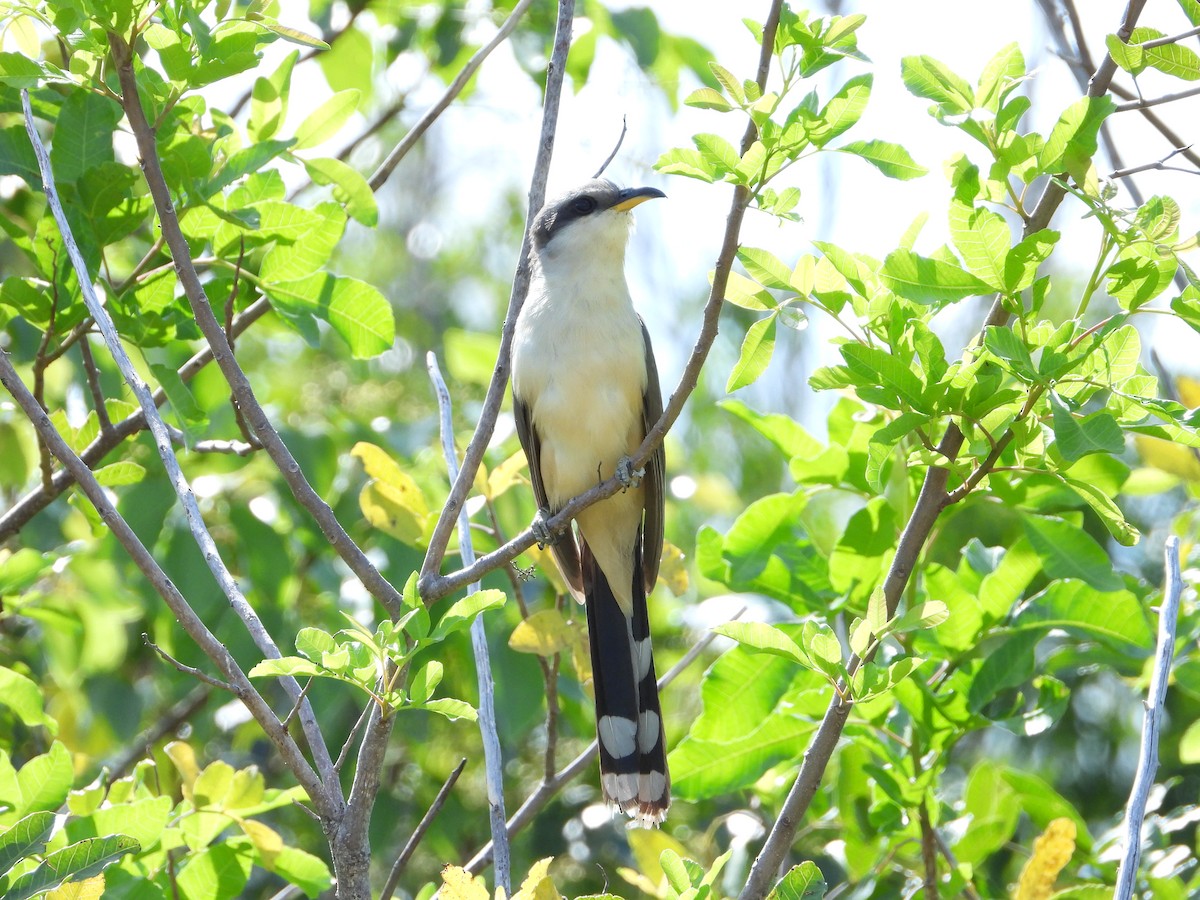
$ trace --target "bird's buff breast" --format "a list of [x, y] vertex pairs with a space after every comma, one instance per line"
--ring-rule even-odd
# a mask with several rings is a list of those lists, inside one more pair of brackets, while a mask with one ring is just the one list
[[644, 347], [640, 324], [630, 307], [627, 315], [597, 317], [555, 316], [552, 312], [533, 308], [523, 318], [514, 348], [514, 390], [530, 407], [534, 426], [541, 439], [541, 468], [550, 504], [556, 507], [612, 475], [619, 459], [635, 451], [642, 439], [642, 397], [646, 382]]

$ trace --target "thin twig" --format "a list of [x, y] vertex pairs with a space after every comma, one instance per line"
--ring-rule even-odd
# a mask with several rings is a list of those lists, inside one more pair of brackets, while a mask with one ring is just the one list
[[501, 26], [492, 40], [475, 52], [438, 101], [425, 113], [379, 166], [368, 182], [373, 192], [377, 191], [385, 182], [398, 164], [431, 125], [461, 92], [490, 53], [506, 40], [534, 0], [520, 0]]
[[381, 894], [380, 900], [391, 900], [394, 894], [405, 866], [434, 820], [444, 805], [451, 791], [465, 767], [468, 760], [464, 757], [448, 777], [397, 858], [390, 872]]
[[1190, 37], [1200, 35], [1200, 26], [1175, 35], [1167, 36], [1131, 45], [1131, 47], [1136, 47], [1142, 50], [1149, 49], [1166, 45], [1177, 43]]
[[144, 643], [157, 655], [164, 661], [182, 673], [198, 680], [211, 687], [223, 690], [232, 693], [236, 693], [232, 685], [227, 682], [210, 675], [197, 668], [185, 664], [176, 659], [152, 641], [147, 634], [143, 633], [142, 638]]
[[1111, 173], [1108, 178], [1112, 180], [1123, 178], [1142, 172], [1152, 170], [1169, 170], [1185, 172], [1192, 174], [1200, 174], [1200, 169], [1186, 169], [1175, 166], [1166, 166], [1167, 162], [1176, 156], [1187, 152], [1191, 145], [1176, 148], [1158, 161], [1118, 170]]
[[[551, 58], [548, 64], [541, 130], [530, 188], [524, 233], [504, 323], [495, 369], [487, 390], [477, 426], [464, 454], [458, 478], [454, 482], [431, 536], [419, 577], [419, 588], [424, 602], [429, 603], [479, 578], [469, 577], [450, 586], [443, 584], [439, 574], [449, 540], [494, 430], [509, 379], [511, 347], [516, 320], [527, 294], [531, 275], [529, 259], [532, 221], [544, 203], [550, 163], [552, 156], [567, 57], [570, 49], [575, 0], [559, 0], [556, 28]], [[529, 541], [520, 550], [533, 544], [532, 534], [527, 531]], [[518, 551], [492, 567], [515, 558]]]
[[1150, 99], [1140, 99], [1116, 105], [1114, 112], [1118, 113], [1136, 110], [1141, 110], [1173, 102], [1200, 94], [1200, 86]]
[[[122, 91], [122, 103], [137, 143], [147, 184], [159, 217], [161, 229], [174, 262], [179, 279], [198, 325], [253, 432], [301, 505], [316, 521], [327, 541], [370, 593], [393, 615], [398, 615], [403, 602], [400, 594], [382, 575], [342, 527], [332, 510], [314, 490], [257, 399], [250, 383], [231, 351], [190, 257], [190, 247], [180, 227], [169, 189], [163, 174], [155, 138], [143, 110], [133, 69], [132, 50], [120, 35], [110, 33], [109, 38]], [[326, 778], [333, 775], [332, 762], [327, 751], [314, 748], [318, 768]]]
[[[598, 751], [598, 742], [594, 740], [583, 751], [551, 778], [545, 779], [514, 813], [506, 825], [507, 836], [510, 841], [562, 787], [586, 769]], [[663, 691], [708, 648], [718, 635], [710, 630], [673, 666], [657, 680], [658, 690]], [[488, 842], [463, 867], [473, 874], [479, 874], [491, 860], [492, 843]], [[731, 617], [730, 621], [738, 620], [746, 612], [744, 607]]]
[[357, 734], [365, 724], [376, 704], [374, 700], [369, 700], [348, 735], [334, 765], [335, 771], [340, 773], [356, 740]]
[[[76, 244], [58, 195], [48, 154], [35, 127], [27, 90], [21, 90], [26, 129], [40, 166], [44, 191], [77, 276], [84, 300], [124, 380], [134, 394], [144, 414], [169, 480], [183, 508], [192, 534], [204, 557], [210, 571], [261, 652], [269, 658], [278, 658], [282, 655], [226, 566], [203, 519], [194, 493], [179, 465], [166, 425], [159, 414], [151, 392], [127, 354], [107, 309], [99, 302], [84, 260]], [[331, 772], [332, 764], [310, 705], [306, 703], [301, 719], [303, 731], [320, 771], [322, 760]], [[300, 695], [300, 689], [294, 678], [279, 678], [284, 690], [294, 699]]]
[[[503, 789], [503, 755], [496, 725], [494, 702], [494, 685], [483, 615], [477, 615], [471, 625], [470, 633], [477, 674], [479, 697], [478, 719], [483, 745], [492, 839], [494, 848], [496, 889], [503, 888], [505, 894], [511, 894], [510, 856], [507, 833]], [[426, 359], [428, 372], [436, 394], [441, 423], [441, 441], [449, 477], [452, 482], [458, 477], [458, 462], [453, 433], [451, 398], [434, 353], [429, 352]], [[467, 566], [475, 560], [470, 530], [469, 516], [464, 505], [459, 515], [459, 535], [460, 555]], [[477, 582], [467, 586], [468, 597], [480, 589]]]
[[186, 633], [215, 664], [232, 686], [233, 692], [247, 708], [276, 748], [284, 762], [322, 814], [330, 818], [336, 810], [328, 802], [321, 782], [290, 735], [258, 692], [249, 681], [223, 643], [212, 634], [112, 503], [90, 469], [70, 448], [18, 376], [7, 353], [0, 349], [0, 382], [9, 392], [55, 455], [71, 473], [73, 478], [106, 525], [169, 608]]
[[83, 336], [79, 344], [83, 367], [99, 425], [100, 433], [112, 430], [112, 423], [107, 410], [100, 381], [99, 372], [92, 353], [87, 337]]
[[1156, 658], [1149, 685], [1142, 726], [1138, 763], [1126, 810], [1122, 858], [1119, 865], [1114, 900], [1130, 900], [1134, 894], [1141, 851], [1142, 835], [1147, 799], [1153, 786], [1158, 765], [1159, 732], [1175, 649], [1176, 625], [1183, 586], [1179, 554], [1179, 537], [1172, 535], [1167, 538], [1164, 550], [1166, 572], [1162, 604], [1159, 615]]
[[593, 176], [593, 178], [599, 178], [607, 168], [618, 152], [622, 144], [627, 132], [627, 117], [623, 115], [622, 120], [622, 128], [617, 141], [613, 149]]
[[[1143, 109], [1139, 111], [1143, 118], [1162, 135], [1167, 142], [1174, 147], [1182, 146], [1186, 143], [1184, 139], [1159, 117], [1156, 112], [1150, 109]], [[1110, 89], [1114, 95], [1131, 101], [1136, 95], [1115, 82]], [[1200, 169], [1200, 155], [1193, 147], [1183, 151], [1182, 156], [1195, 165]]]

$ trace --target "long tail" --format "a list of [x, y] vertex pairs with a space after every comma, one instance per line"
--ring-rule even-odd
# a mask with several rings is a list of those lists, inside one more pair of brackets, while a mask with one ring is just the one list
[[670, 802], [670, 782], [665, 753], [665, 741], [650, 636], [639, 543], [634, 576], [632, 617], [626, 616], [619, 606], [605, 576], [584, 541], [581, 560], [594, 683], [602, 792], [607, 802], [630, 816], [641, 827], [653, 827], [664, 821]]

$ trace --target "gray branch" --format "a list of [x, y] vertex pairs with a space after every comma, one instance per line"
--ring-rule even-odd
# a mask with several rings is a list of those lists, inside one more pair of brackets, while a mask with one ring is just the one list
[[1167, 538], [1164, 552], [1166, 573], [1162, 604], [1159, 616], [1156, 659], [1149, 685], [1142, 728], [1138, 763], [1125, 814], [1124, 852], [1119, 867], [1114, 900], [1131, 900], [1134, 894], [1141, 851], [1143, 825], [1148, 796], [1153, 787], [1158, 764], [1159, 733], [1175, 647], [1176, 626], [1183, 586], [1179, 555], [1179, 538], [1173, 535]]
[[[171, 435], [159, 412], [152, 393], [135, 368], [126, 352], [110, 316], [96, 295], [90, 275], [72, 233], [56, 189], [49, 157], [35, 126], [27, 89], [21, 92], [27, 132], [39, 163], [44, 191], [78, 279], [84, 300], [123, 378], [137, 399], [150, 430], [169, 480], [183, 508], [192, 534], [204, 557], [210, 571], [261, 652], [268, 658], [278, 658], [282, 655], [225, 564], [203, 519], [194, 493], [182, 471], [173, 449]], [[301, 722], [303, 732], [324, 779], [332, 785], [336, 784], [329, 755], [310, 704], [306, 700], [302, 703]], [[301, 689], [293, 677], [279, 679], [285, 691], [294, 702], [301, 697]]]
[[[482, 738], [486, 771], [486, 780], [494, 858], [495, 885], [511, 895], [510, 858], [503, 790], [503, 756], [496, 725], [494, 702], [494, 686], [483, 616], [477, 615], [471, 625], [470, 631], [479, 691], [479, 725]], [[449, 477], [452, 482], [458, 477], [459, 469], [453, 434], [451, 398], [434, 353], [427, 353], [427, 368], [436, 393], [441, 422], [441, 439]], [[466, 566], [475, 561], [468, 514], [465, 505], [460, 509], [458, 525], [461, 558]], [[467, 586], [468, 596], [479, 590], [479, 582]]]

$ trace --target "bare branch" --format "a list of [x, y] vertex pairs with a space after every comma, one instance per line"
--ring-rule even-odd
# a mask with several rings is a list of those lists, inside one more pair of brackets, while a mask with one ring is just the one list
[[335, 771], [340, 772], [349, 756], [351, 750], [355, 742], [358, 733], [366, 723], [376, 702], [372, 699], [368, 701], [362, 713], [349, 733], [334, 765]]
[[[132, 50], [121, 36], [110, 32], [109, 38], [122, 90], [122, 103], [137, 143], [147, 184], [159, 216], [162, 232], [196, 321], [254, 434], [280, 472], [296, 499], [314, 518], [326, 539], [364, 586], [393, 615], [398, 614], [402, 604], [400, 593], [384, 578], [342, 527], [331, 509], [309, 484], [300, 466], [277, 432], [259, 403], [247, 378], [234, 357], [190, 258], [190, 248], [181, 230], [169, 190], [162, 171], [154, 135], [142, 108], [132, 64]], [[332, 775], [332, 761], [325, 752], [318, 757], [319, 767], [325, 774]]]
[[607, 168], [618, 152], [622, 144], [627, 132], [627, 117], [623, 115], [621, 132], [613, 149], [593, 176], [593, 178], [599, 178]]
[[[136, 397], [152, 433], [165, 470], [184, 510], [191, 532], [204, 557], [210, 571], [261, 652], [269, 658], [279, 658], [281, 654], [227, 568], [203, 519], [195, 496], [181, 469], [172, 447], [170, 436], [154, 402], [151, 392], [127, 354], [107, 310], [96, 296], [86, 264], [75, 242], [55, 185], [49, 157], [35, 127], [27, 90], [21, 90], [26, 129], [40, 166], [44, 191], [77, 276], [84, 300], [124, 380]], [[310, 705], [305, 702], [301, 720], [306, 740], [317, 763], [318, 771], [329, 772], [328, 783], [336, 785], [328, 752]], [[279, 679], [286, 692], [295, 700], [301, 693], [295, 678]]]
[[[510, 858], [503, 790], [503, 757], [496, 724], [494, 701], [494, 686], [486, 634], [481, 614], [471, 622], [470, 632], [479, 690], [478, 720], [483, 744], [491, 830], [494, 853], [496, 888], [503, 888], [505, 894], [511, 894]], [[429, 352], [426, 359], [429, 375], [434, 387], [440, 414], [442, 446], [450, 480], [454, 481], [458, 475], [458, 463], [453, 434], [451, 398], [434, 353]], [[475, 560], [467, 510], [464, 505], [459, 514], [459, 541], [461, 558], [468, 565]], [[467, 587], [468, 596], [480, 589], [477, 581]]]
[[1158, 629], [1156, 658], [1149, 686], [1141, 732], [1138, 764], [1126, 809], [1123, 856], [1119, 865], [1114, 900], [1129, 900], [1134, 896], [1141, 850], [1143, 826], [1148, 796], [1153, 786], [1158, 764], [1159, 732], [1175, 649], [1176, 626], [1183, 586], [1179, 554], [1179, 537], [1172, 535], [1167, 538], [1164, 550], [1166, 574]]
[[1112, 180], [1128, 177], [1134, 174], [1151, 170], [1169, 170], [1183, 172], [1190, 174], [1200, 174], [1200, 169], [1185, 169], [1181, 167], [1165, 165], [1167, 162], [1176, 156], [1184, 153], [1191, 148], [1189, 146], [1176, 148], [1158, 161], [1118, 170], [1111, 173], [1108, 177]]
[[397, 887], [404, 868], [430, 826], [444, 805], [451, 791], [465, 767], [467, 759], [463, 758], [446, 780], [399, 855], [390, 872], [381, 894], [380, 900], [391, 900]]
[[182, 663], [169, 654], [151, 640], [147, 634], [143, 633], [142, 638], [144, 643], [157, 655], [164, 661], [182, 673], [202, 682], [207, 686], [220, 689], [232, 693], [236, 692], [232, 685], [220, 679], [211, 676], [199, 669]]
[[398, 164], [431, 125], [461, 92], [490, 53], [506, 40], [534, 0], [520, 0], [492, 39], [471, 57], [439, 100], [425, 113], [379, 166], [368, 182], [373, 192], [382, 186]]
[[92, 397], [93, 403], [101, 433], [112, 430], [112, 424], [108, 413], [99, 379], [99, 372], [92, 354], [89, 342], [85, 334], [81, 339], [79, 344], [82, 362], [88, 387]]
[[1194, 96], [1200, 95], [1200, 86], [1150, 99], [1140, 99], [1117, 105], [1114, 109], [1117, 113], [1150, 108]]
[[1200, 26], [1172, 36], [1165, 36], [1161, 38], [1154, 39], [1133, 45], [1142, 50], [1173, 44], [1194, 36], [1200, 35]]
[[224, 645], [211, 633], [111, 502], [89, 468], [69, 447], [16, 373], [7, 353], [0, 349], [0, 382], [9, 392], [55, 455], [69, 471], [83, 493], [95, 508], [103, 521], [150, 583], [164, 600], [186, 633], [215, 664], [228, 681], [234, 693], [247, 708], [277, 749], [284, 762], [324, 817], [332, 817], [338, 808], [329, 802], [324, 786], [292, 738], [263, 698], [249, 681]]
[[[479, 578], [473, 577], [458, 581], [452, 586], [443, 584], [438, 574], [454, 527], [494, 430], [510, 374], [510, 354], [516, 320], [526, 297], [530, 281], [531, 223], [545, 202], [546, 186], [553, 149], [566, 62], [570, 47], [575, 0], [560, 0], [552, 53], [548, 64], [541, 131], [529, 194], [525, 230], [504, 323], [495, 369], [485, 397], [478, 424], [464, 454], [460, 470], [434, 528], [420, 572], [419, 585], [422, 598], [428, 604]], [[521, 549], [532, 545], [533, 535], [527, 531], [518, 538], [528, 540]], [[519, 549], [503, 560], [493, 563], [494, 567], [515, 558]]]

